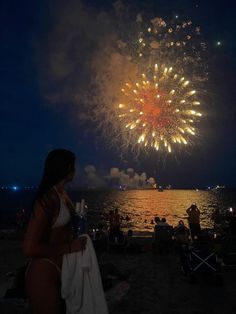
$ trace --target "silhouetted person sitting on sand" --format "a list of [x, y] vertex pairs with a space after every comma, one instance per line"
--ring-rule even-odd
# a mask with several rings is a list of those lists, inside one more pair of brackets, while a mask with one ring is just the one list
[[133, 236], [133, 232], [130, 228], [127, 233], [127, 242], [125, 250], [128, 253], [140, 253], [142, 252], [142, 248], [141, 247], [139, 243], [138, 245], [138, 243], [134, 241]]
[[184, 224], [183, 220], [181, 220], [177, 223], [179, 224], [174, 228], [174, 234], [176, 238], [176, 246], [177, 252], [179, 255], [179, 256], [184, 274], [187, 275], [189, 271], [189, 265], [188, 260], [186, 256], [186, 254], [188, 254], [189, 234], [189, 230]]
[[199, 236], [201, 231], [200, 224], [200, 212], [196, 204], [192, 204], [186, 211], [188, 215], [188, 220], [191, 233], [192, 238], [194, 239], [195, 236]]
[[154, 231], [155, 233], [161, 221], [160, 217], [156, 216], [154, 219], [154, 220], [156, 224], [154, 227]]
[[169, 224], [167, 223], [165, 218], [160, 219], [160, 217], [155, 217], [154, 219], [156, 224], [154, 228], [154, 231], [157, 231], [157, 228], [162, 227], [169, 226]]
[[155, 229], [157, 228], [155, 227], [168, 226], [170, 225], [166, 222], [166, 218], [164, 218], [160, 219], [159, 217], [155, 217], [154, 219], [156, 224], [154, 228]]
[[160, 224], [158, 225], [165, 226], [171, 226], [166, 222], [166, 218], [162, 218]]
[[177, 223], [179, 224], [174, 228], [174, 232], [176, 239], [177, 242], [181, 244], [187, 244], [189, 241], [189, 230], [184, 224], [183, 220], [181, 220]]
[[166, 229], [169, 229], [169, 231], [166, 232], [169, 234], [170, 234], [170, 230], [169, 228], [173, 228], [167, 223], [165, 218], [160, 219], [159, 217], [155, 217], [154, 219], [156, 224], [154, 228], [154, 239], [156, 240], [158, 237], [158, 233], [160, 236], [160, 232], [165, 232]]

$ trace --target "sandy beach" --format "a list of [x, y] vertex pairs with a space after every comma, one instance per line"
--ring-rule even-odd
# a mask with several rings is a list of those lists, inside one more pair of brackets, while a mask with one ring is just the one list
[[[134, 239], [146, 248], [146, 252], [137, 254], [115, 254], [105, 253], [101, 258], [101, 263], [113, 263], [120, 271], [130, 275], [127, 280], [112, 288], [115, 291], [119, 291], [117, 298], [113, 298], [108, 300], [110, 314], [182, 314], [232, 314], [236, 312], [236, 301], [235, 297], [236, 285], [236, 267], [223, 267], [222, 271], [223, 285], [216, 285], [212, 277], [207, 280], [199, 276], [196, 283], [190, 284], [187, 279], [182, 273], [178, 257], [174, 254], [153, 254], [150, 250], [151, 238], [138, 238]], [[22, 266], [26, 261], [21, 252], [21, 242], [13, 237], [10, 239], [0, 239], [0, 296], [2, 297], [7, 289], [11, 286], [12, 280], [7, 274], [13, 271], [18, 267]], [[12, 304], [6, 300], [1, 299], [0, 306], [0, 313], [27, 313], [25, 304], [18, 303]], [[107, 294], [109, 297], [109, 289]]]

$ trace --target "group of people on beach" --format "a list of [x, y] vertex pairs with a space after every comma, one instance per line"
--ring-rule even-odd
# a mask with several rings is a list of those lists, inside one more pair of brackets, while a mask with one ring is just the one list
[[[188, 215], [187, 219], [189, 225], [189, 229], [186, 227], [183, 220], [179, 220], [178, 225], [173, 229], [176, 231], [184, 231], [190, 235], [192, 239], [196, 239], [200, 234], [201, 233], [200, 220], [200, 211], [195, 203], [194, 203], [185, 211]], [[156, 232], [160, 227], [164, 227], [171, 226], [167, 223], [166, 218], [155, 217], [154, 219], [155, 223], [154, 232]]]
[[106, 226], [104, 229], [104, 225], [100, 223], [94, 236], [93, 236], [95, 248], [98, 256], [99, 256], [101, 252], [107, 251], [114, 252], [119, 252], [140, 253], [142, 248], [133, 240], [133, 232], [131, 228], [125, 234], [121, 227], [123, 220], [128, 221], [131, 219], [127, 214], [125, 218], [119, 214], [118, 207], [113, 210], [110, 210], [104, 217], [106, 221]]
[[[93, 258], [93, 244], [87, 236], [82, 236], [78, 237], [73, 228], [73, 218], [75, 215], [75, 207], [65, 189], [66, 184], [73, 179], [75, 171], [75, 154], [65, 149], [57, 149], [50, 152], [47, 157], [45, 162], [43, 175], [33, 205], [32, 214], [27, 226], [23, 244], [24, 253], [29, 260], [25, 275], [25, 287], [30, 306], [31, 313], [36, 314], [65, 314], [70, 303], [84, 307], [82, 303], [78, 305], [73, 298], [73, 294], [84, 281], [80, 282], [83, 278], [79, 277], [75, 284], [74, 291], [64, 291], [66, 278], [69, 273], [74, 278], [68, 265], [73, 264], [73, 258], [81, 259], [86, 265], [86, 258]], [[123, 236], [121, 229], [121, 221], [124, 219], [129, 222], [130, 218], [127, 216], [124, 218], [119, 214], [118, 209], [109, 212], [108, 218], [109, 224], [109, 241], [119, 242]], [[187, 211], [191, 236], [197, 236], [200, 231], [200, 211], [194, 203]], [[102, 286], [99, 286], [102, 291], [91, 294], [84, 292], [82, 296], [88, 299], [84, 301], [87, 306], [84, 310], [91, 314], [93, 314], [92, 310], [88, 310], [88, 304], [92, 305], [95, 301], [88, 302], [89, 295], [97, 296], [96, 305], [102, 309], [99, 313], [105, 314], [108, 313], [107, 307]], [[94, 261], [93, 277], [88, 280], [92, 288], [101, 282], [99, 268]], [[156, 217], [155, 219], [156, 227], [169, 226], [165, 219]], [[105, 239], [106, 235], [101, 224], [96, 236]], [[187, 230], [182, 220], [181, 220], [175, 230]], [[132, 239], [132, 230], [129, 230], [127, 239]], [[89, 284], [81, 289], [88, 289]], [[74, 265], [76, 269], [82, 265]], [[68, 285], [66, 289], [72, 289]], [[87, 266], [86, 270], [91, 267]], [[81, 272], [80, 268], [77, 273]], [[75, 297], [78, 297], [75, 292]]]

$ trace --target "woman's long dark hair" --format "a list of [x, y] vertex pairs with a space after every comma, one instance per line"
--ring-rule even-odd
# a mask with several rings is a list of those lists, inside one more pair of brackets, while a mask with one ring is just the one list
[[44, 170], [41, 182], [40, 182], [36, 196], [35, 200], [39, 200], [42, 199], [45, 194], [55, 185], [64, 179], [71, 173], [73, 172], [75, 165], [75, 154], [68, 150], [64, 149], [55, 149], [49, 153], [45, 161]]

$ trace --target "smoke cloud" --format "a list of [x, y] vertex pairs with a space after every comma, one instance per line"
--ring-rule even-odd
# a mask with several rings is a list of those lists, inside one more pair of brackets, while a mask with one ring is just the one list
[[[127, 33], [132, 34], [128, 11], [121, 1], [114, 1], [106, 11], [97, 10], [87, 6], [85, 1], [74, 0], [56, 2], [52, 8], [52, 26], [47, 40], [39, 45], [41, 63], [39, 65], [41, 76], [41, 86], [43, 94], [51, 104], [66, 106], [67, 110], [73, 112], [73, 117], [83, 125], [90, 123], [90, 127], [96, 135], [102, 135], [107, 144], [116, 149], [119, 145], [119, 150], [125, 149], [130, 141], [127, 135], [121, 132], [121, 127], [114, 110], [119, 100], [119, 92], [125, 81], [135, 79], [137, 72], [137, 67], [132, 61], [132, 56], [120, 52], [126, 48], [125, 42], [121, 40], [121, 33], [125, 38]], [[128, 23], [130, 32], [125, 28]], [[108, 136], [111, 132], [113, 136]]]
[[111, 168], [108, 174], [102, 175], [98, 173], [94, 165], [89, 165], [84, 168], [84, 170], [86, 177], [86, 184], [88, 188], [96, 189], [105, 188], [115, 188], [113, 189], [121, 188], [130, 189], [149, 188], [153, 188], [156, 180], [152, 177], [148, 178], [145, 172], [138, 174], [133, 168], [129, 168], [125, 170], [121, 170], [117, 167]]
[[[101, 48], [106, 40], [113, 34], [115, 27], [111, 12], [97, 11], [85, 5], [85, 1], [75, 0], [57, 1], [52, 5], [51, 24], [52, 25], [46, 40], [39, 46], [41, 64], [40, 62], [39, 67], [41, 74], [41, 84], [44, 95], [48, 98], [51, 103], [82, 105], [82, 99], [83, 91], [88, 88], [91, 78], [94, 73], [94, 57]], [[101, 57], [103, 58], [99, 53], [101, 62]]]

